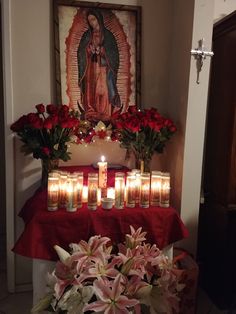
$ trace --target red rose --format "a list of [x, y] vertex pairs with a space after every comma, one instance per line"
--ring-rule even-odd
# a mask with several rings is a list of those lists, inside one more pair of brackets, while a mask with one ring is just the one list
[[39, 118], [39, 119], [35, 121], [30, 125], [34, 128], [37, 129], [41, 129], [43, 126], [43, 120]]
[[60, 122], [60, 126], [63, 128], [69, 128], [69, 124], [67, 120], [63, 120], [61, 121]]
[[42, 147], [41, 149], [42, 153], [46, 155], [47, 156], [51, 155], [50, 154], [50, 149], [47, 147]]
[[126, 126], [126, 128], [130, 129], [132, 132], [138, 132], [140, 129], [140, 121], [136, 119], [132, 119], [132, 120], [127, 121]]
[[42, 128], [43, 122], [44, 121], [40, 118], [39, 118], [38, 114], [34, 113], [29, 113], [27, 116], [29, 125], [33, 128], [39, 129]]
[[45, 119], [43, 123], [43, 127], [46, 129], [52, 129], [53, 125], [51, 118], [46, 118], [48, 119]]
[[44, 113], [45, 111], [45, 106], [43, 104], [39, 104], [34, 107], [36, 108], [38, 113]]
[[173, 133], [176, 132], [177, 129], [176, 126], [175, 127], [174, 125], [170, 127], [170, 131]]
[[19, 132], [23, 130], [24, 128], [28, 123], [28, 117], [25, 115], [24, 115], [21, 117], [15, 122], [11, 125], [10, 129], [14, 132]]
[[69, 113], [69, 107], [66, 105], [62, 105], [59, 107], [60, 113]]
[[137, 111], [137, 107], [134, 105], [130, 105], [128, 109], [129, 112], [132, 113], [136, 113]]
[[99, 130], [101, 131], [97, 131], [96, 133], [100, 139], [104, 139], [107, 135], [107, 132], [103, 130]]
[[50, 119], [53, 125], [54, 126], [58, 124], [58, 116], [55, 114], [54, 114], [50, 116]]
[[47, 113], [50, 114], [56, 114], [58, 111], [58, 106], [52, 104], [48, 104], [50, 105], [47, 105], [46, 110], [47, 108]]

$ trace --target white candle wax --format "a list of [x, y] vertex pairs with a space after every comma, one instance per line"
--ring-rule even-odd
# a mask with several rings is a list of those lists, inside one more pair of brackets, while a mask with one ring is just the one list
[[98, 163], [99, 171], [99, 182], [98, 184], [100, 188], [106, 188], [107, 186], [107, 162], [105, 161], [105, 157], [103, 156], [102, 155], [100, 163], [99, 161]]

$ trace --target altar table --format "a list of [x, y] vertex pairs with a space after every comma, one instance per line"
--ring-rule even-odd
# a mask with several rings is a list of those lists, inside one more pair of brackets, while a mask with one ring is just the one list
[[[94, 211], [87, 209], [87, 204], [83, 204], [83, 206], [75, 212], [69, 212], [61, 208], [53, 212], [47, 211], [47, 191], [38, 189], [35, 193], [25, 204], [19, 215], [25, 222], [25, 229], [16, 243], [13, 249], [14, 253], [42, 261], [54, 261], [59, 260], [53, 247], [57, 244], [67, 250], [70, 243], [77, 243], [82, 239], [87, 241], [91, 236], [96, 235], [106, 236], [110, 238], [113, 243], [119, 243], [125, 241], [125, 234], [130, 233], [130, 224], [135, 228], [142, 227], [143, 231], [147, 232], [146, 238], [148, 243], [156, 244], [161, 250], [171, 244], [188, 236], [188, 232], [177, 212], [173, 207], [164, 208], [160, 207], [140, 208], [141, 207], [119, 209], [103, 210], [100, 206]], [[73, 171], [83, 171], [85, 176], [85, 184], [87, 172], [96, 172], [97, 170], [89, 166], [79, 166], [77, 167], [65, 167], [64, 170]], [[108, 186], [114, 186], [114, 176], [116, 171], [127, 171], [127, 168], [120, 170], [108, 170]], [[33, 278], [38, 275], [33, 272]], [[39, 267], [44, 267], [41, 262]]]

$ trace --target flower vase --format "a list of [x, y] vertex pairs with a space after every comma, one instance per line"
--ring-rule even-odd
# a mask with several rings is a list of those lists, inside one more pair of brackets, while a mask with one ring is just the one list
[[142, 159], [136, 158], [135, 161], [135, 167], [136, 169], [140, 169], [141, 173], [146, 172], [150, 172], [151, 160], [152, 159], [146, 158], [147, 159]]
[[45, 188], [47, 187], [48, 179], [48, 174], [53, 170], [57, 169], [59, 164], [59, 160], [57, 159], [52, 159], [54, 160], [48, 159], [41, 159], [42, 167], [41, 187], [41, 188]]

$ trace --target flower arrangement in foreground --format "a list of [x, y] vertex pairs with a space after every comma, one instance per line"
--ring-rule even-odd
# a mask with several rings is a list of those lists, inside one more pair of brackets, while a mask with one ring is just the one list
[[127, 112], [122, 114], [116, 115], [113, 116], [113, 122], [118, 133], [118, 139], [121, 143], [121, 147], [126, 148], [129, 152], [133, 152], [135, 157], [136, 161], [142, 160], [148, 164], [153, 156], [154, 152], [162, 153], [165, 147], [166, 143], [173, 135], [176, 131], [176, 127], [173, 122], [173, 121], [162, 116], [155, 108], [145, 109], [142, 111], [138, 110], [136, 106], [130, 106]]
[[101, 314], [141, 313], [141, 305], [147, 306], [151, 313], [178, 313], [179, 299], [178, 295], [184, 286], [180, 281], [176, 267], [173, 264], [156, 246], [145, 243], [145, 239], [146, 232], [142, 232], [141, 228], [136, 230], [131, 226], [131, 234], [127, 234], [125, 244], [119, 244], [115, 249], [110, 245], [111, 241], [108, 237], [95, 236], [91, 237], [88, 242], [82, 240], [77, 244], [71, 244], [71, 254], [58, 246], [54, 246], [61, 260], [57, 262], [55, 270], [50, 274], [48, 274], [49, 290], [48, 294], [36, 305], [32, 309], [31, 313], [39, 313], [45, 309], [51, 312], [72, 314], [85, 313], [93, 313], [97, 312]]

